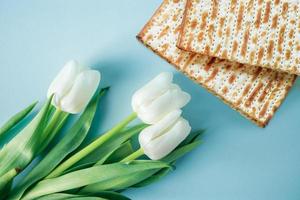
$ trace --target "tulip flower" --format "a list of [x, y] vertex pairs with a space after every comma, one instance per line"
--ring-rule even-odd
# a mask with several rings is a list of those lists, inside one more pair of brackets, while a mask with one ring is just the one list
[[[135, 92], [132, 98], [132, 107], [134, 112], [87, 146], [69, 158], [57, 167], [47, 178], [53, 178], [58, 176], [85, 157], [94, 151], [100, 146], [107, 142], [112, 138], [119, 134], [127, 125], [138, 117], [140, 119], [147, 124], [154, 124], [148, 131], [152, 132], [152, 134], [141, 134], [151, 138], [151, 143], [147, 144], [147, 146], [143, 139], [142, 145], [146, 153], [151, 158], [155, 159], [169, 153], [170, 149], [177, 146], [178, 142], [182, 141], [183, 136], [189, 132], [189, 126], [187, 121], [182, 118], [176, 118], [180, 109], [186, 105], [190, 100], [191, 98], [189, 94], [181, 90], [179, 86], [173, 83], [173, 77], [172, 73], [164, 72], [157, 76], [143, 87]], [[150, 146], [155, 143], [163, 144], [159, 150], [159, 152], [150, 152]], [[150, 131], [158, 127], [164, 127], [164, 132]], [[155, 138], [150, 136], [153, 135], [163, 135], [161, 140], [155, 140]], [[75, 74], [82, 69], [80, 68], [65, 71], [73, 71], [69, 74]], [[140, 150], [131, 157], [138, 156], [144, 153], [144, 150]], [[164, 142], [168, 138], [170, 138], [170, 142], [167, 146], [168, 141]], [[172, 117], [175, 123], [169, 123]], [[178, 136], [178, 139], [173, 138]]]
[[190, 126], [188, 121], [181, 117], [182, 110], [176, 110], [166, 115], [163, 119], [162, 119], [155, 124], [148, 127], [141, 131], [139, 137], [139, 141], [141, 148], [121, 161], [125, 162], [134, 160], [144, 154], [148, 156], [151, 160], [158, 160], [163, 158], [173, 151], [189, 134], [191, 130], [191, 126]]
[[68, 113], [75, 114], [81, 112], [87, 105], [97, 89], [100, 81], [100, 74], [98, 71], [87, 68], [80, 65], [75, 61], [71, 60], [65, 64], [65, 65], [53, 81], [49, 87], [47, 95], [49, 99], [54, 94], [52, 104], [57, 108], [63, 111]]
[[191, 130], [191, 128], [187, 120], [181, 117], [181, 110], [175, 110], [167, 115], [161, 120], [155, 124], [146, 128], [140, 133], [139, 138], [139, 142], [144, 153], [146, 155], [153, 160], [158, 160], [164, 157], [174, 150], [189, 134]]
[[154, 124], [163, 118], [167, 114], [172, 111], [183, 107], [189, 102], [191, 98], [189, 94], [181, 90], [179, 86], [172, 83], [173, 75], [170, 73], [165, 72], [160, 74], [142, 88], [135, 92], [132, 99], [132, 107], [142, 121], [147, 124]]

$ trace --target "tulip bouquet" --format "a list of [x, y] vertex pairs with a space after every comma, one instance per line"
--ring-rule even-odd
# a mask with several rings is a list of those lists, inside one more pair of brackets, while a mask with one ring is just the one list
[[[87, 136], [100, 100], [107, 92], [109, 88], [98, 89], [101, 77], [99, 72], [82, 66], [77, 62], [72, 60], [67, 63], [50, 85], [47, 95], [48, 99], [45, 104], [40, 110], [17, 135], [5, 144], [0, 151], [0, 199], [26, 200], [33, 199], [51, 199], [55, 200], [64, 199], [129, 199], [120, 193], [129, 188], [146, 186], [158, 180], [174, 169], [174, 165], [177, 160], [200, 144], [199, 135], [203, 132], [202, 130], [191, 133], [191, 128], [187, 120], [183, 118], [181, 109], [190, 101], [190, 95], [182, 90], [179, 86], [173, 83], [173, 77], [171, 73], [161, 73], [143, 87], [135, 92], [132, 98], [133, 113], [118, 123], [114, 127], [93, 140], [90, 144], [83, 146], [82, 142]], [[36, 105], [35, 102], [8, 120], [0, 130], [0, 140], [5, 137], [26, 118]], [[23, 177], [20, 181], [13, 182], [16, 176], [26, 168], [37, 157], [41, 158]], [[60, 134], [69, 117], [77, 114], [79, 115], [69, 129]], [[137, 119], [141, 120], [140, 124], [129, 125]], [[56, 143], [54, 139], [59, 134], [63, 135]]]

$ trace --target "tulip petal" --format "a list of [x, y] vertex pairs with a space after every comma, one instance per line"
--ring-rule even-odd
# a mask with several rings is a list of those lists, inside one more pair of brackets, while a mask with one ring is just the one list
[[169, 87], [171, 83], [173, 78], [173, 74], [168, 72], [165, 72], [161, 73], [153, 79], [143, 87], [134, 93], [134, 94], [132, 98], [132, 107], [135, 112], [138, 112], [140, 106], [143, 105], [147, 105], [156, 98], [165, 92]]
[[87, 105], [97, 89], [101, 77], [99, 72], [94, 70], [88, 70], [81, 72], [76, 78], [72, 87], [68, 94], [67, 93], [61, 101], [61, 105], [60, 106], [63, 111], [74, 114], [81, 112]]
[[189, 94], [181, 90], [177, 85], [173, 84], [171, 84], [170, 89], [150, 103], [149, 105], [142, 105], [137, 113], [139, 118], [145, 123], [149, 124], [153, 124], [157, 122], [163, 118], [166, 114], [174, 110], [179, 109], [183, 107], [189, 102], [191, 98]]
[[161, 120], [155, 124], [146, 128], [140, 133], [139, 138], [139, 144], [140, 142], [141, 146], [145, 146], [157, 137], [158, 137], [168, 130], [169, 128], [170, 127], [175, 124], [178, 119], [179, 119], [182, 113], [182, 111], [180, 110], [175, 110], [173, 111], [167, 115]]
[[58, 103], [59, 105], [59, 99], [60, 99], [67, 93], [68, 93], [72, 86], [77, 76], [84, 68], [79, 65], [77, 61], [73, 60], [69, 60], [64, 66], [58, 74], [51, 83], [47, 93], [47, 97], [50, 98], [53, 94], [55, 95], [53, 103], [57, 106]]
[[173, 151], [189, 134], [191, 130], [191, 128], [187, 120], [186, 120], [181, 117], [177, 120], [177, 121], [174, 126], [170, 128], [167, 132], [160, 136], [155, 138], [150, 142], [146, 143], [148, 144], [143, 144], [142, 148], [143, 148], [145, 155], [147, 155], [150, 159], [154, 160], [158, 160], [164, 157]]

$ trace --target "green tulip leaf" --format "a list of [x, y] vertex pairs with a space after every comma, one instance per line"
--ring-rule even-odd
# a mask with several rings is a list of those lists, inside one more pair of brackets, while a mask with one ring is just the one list
[[36, 106], [37, 102], [34, 102], [34, 103], [30, 105], [10, 118], [0, 129], [0, 138], [6, 134], [9, 131], [13, 128], [27, 116], [33, 109]]
[[170, 166], [166, 163], [159, 161], [148, 161], [134, 161], [127, 163], [118, 163], [103, 165], [99, 165], [89, 168], [69, 173], [59, 177], [51, 179], [47, 179], [40, 182], [31, 190], [25, 195], [24, 200], [32, 199], [46, 195], [59, 192], [66, 191], [92, 184], [99, 182], [105, 181], [128, 175], [133, 175], [140, 172], [156, 169], [169, 168]]
[[159, 180], [165, 176], [170, 172], [173, 170], [166, 168], [164, 169], [162, 169], [157, 172], [156, 172], [147, 178], [142, 181], [141, 181], [131, 187], [133, 187], [138, 188], [147, 186], [154, 183], [159, 181]]
[[93, 152], [74, 165], [74, 167], [81, 166], [87, 164], [87, 163], [92, 164], [103, 164], [110, 155], [115, 151], [124, 143], [144, 129], [144, 128], [148, 126], [144, 124], [139, 124], [120, 132], [112, 137], [107, 142], [100, 146]]
[[[33, 120], [14, 138], [6, 145], [3, 148], [0, 152], [0, 178], [3, 182], [0, 186], [0, 191], [5, 189], [5, 194], [2, 194], [0, 198], [1, 199], [5, 198], [7, 194], [10, 189], [13, 178], [18, 174], [11, 173], [23, 170], [31, 161], [35, 155], [38, 137], [40, 137], [40, 133], [46, 124], [45, 119], [46, 119], [50, 103], [50, 99], [48, 101]], [[14, 176], [11, 175], [14, 174]]]
[[32, 121], [14, 138], [6, 145], [3, 148], [0, 153], [0, 177], [2, 176], [11, 170], [16, 169], [19, 171], [23, 170], [32, 160], [36, 155], [37, 150], [39, 147], [38, 141], [40, 141], [41, 134], [47, 123], [45, 119], [46, 119], [51, 100], [51, 97]]
[[41, 197], [35, 199], [38, 200], [107, 200], [109, 199], [100, 198], [102, 197], [88, 196], [78, 195], [62, 193], [58, 193], [54, 194], [48, 195]]
[[121, 194], [116, 192], [106, 191], [100, 191], [92, 195], [81, 195], [62, 193], [57, 193], [48, 195], [41, 197], [35, 199], [39, 200], [64, 200], [68, 199], [75, 200], [73, 199], [84, 200], [130, 200], [129, 198]]
[[[88, 194], [93, 193], [100, 190], [112, 190], [117, 191], [126, 189], [130, 187], [140, 187], [148, 185], [157, 181], [173, 169], [169, 168], [165, 168], [161, 169], [150, 170], [144, 171], [129, 175], [125, 175], [121, 177], [117, 177], [113, 179], [107, 180], [93, 184], [87, 186], [80, 190], [79, 194]], [[201, 142], [199, 138], [203, 131], [200, 131], [193, 133], [180, 144], [178, 148], [177, 148], [167, 156], [160, 161], [168, 163], [172, 165], [175, 161], [194, 149], [198, 146]]]
[[12, 180], [18, 173], [18, 170], [17, 169], [13, 169], [7, 172], [7, 173], [0, 177], [0, 192], [1, 196], [0, 199], [1, 199], [7, 195], [7, 190], [8, 192], [11, 186]]
[[85, 138], [91, 126], [94, 117], [96, 112], [98, 103], [102, 96], [106, 93], [107, 89], [102, 89], [96, 97], [92, 99], [92, 100], [87, 107], [80, 117], [74, 124], [67, 132], [60, 142], [54, 147], [52, 149], [40, 163], [23, 179], [11, 193], [10, 199], [16, 200], [21, 198], [23, 194], [29, 187], [49, 174], [64, 158], [78, 147], [82, 142]]
[[86, 163], [80, 164], [82, 165], [77, 165], [71, 168], [64, 173], [65, 174], [82, 169], [86, 168], [91, 167], [94, 165], [100, 165], [104, 163], [105, 162], [106, 164], [111, 163], [115, 163], [112, 161], [120, 160], [129, 155], [134, 152], [133, 151], [130, 141], [127, 141], [119, 147], [116, 148], [110, 152], [109, 152], [96, 163], [93, 161]]
[[122, 144], [119, 148], [110, 155], [105, 162], [105, 164], [113, 163], [118, 162], [120, 161], [134, 152], [133, 148], [130, 141], [126, 141], [126, 142]]

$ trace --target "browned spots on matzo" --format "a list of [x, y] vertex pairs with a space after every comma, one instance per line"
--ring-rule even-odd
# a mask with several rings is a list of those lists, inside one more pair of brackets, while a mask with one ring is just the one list
[[224, 58], [228, 58], [228, 55], [227, 50], [225, 50], [222, 52], [222, 56], [220, 57]]
[[261, 63], [264, 53], [264, 48], [260, 48], [258, 53], [258, 57], [257, 62], [259, 65]]
[[289, 6], [287, 2], [286, 1], [283, 5], [282, 12], [282, 16], [284, 16], [285, 17], [288, 11], [288, 6]]
[[259, 75], [262, 71], [262, 67], [261, 69], [260, 67], [256, 69], [251, 79], [252, 82], [256, 80]]
[[247, 7], [247, 10], [250, 11], [252, 10], [254, 4], [254, 0], [250, 0]]
[[181, 55], [176, 59], [175, 63], [178, 65], [180, 64], [184, 57]]
[[269, 61], [272, 57], [273, 56], [274, 42], [273, 40], [270, 40], [268, 45], [267, 52], [267, 58]]
[[231, 85], [236, 79], [236, 75], [234, 74], [232, 74], [228, 80], [228, 81]]
[[211, 18], [214, 19], [217, 17], [218, 8], [219, 4], [219, 1], [218, 3], [219, 0], [212, 0], [212, 5], [213, 3], [212, 8]]
[[245, 106], [248, 107], [251, 105], [254, 99], [257, 95], [263, 86], [263, 83], [261, 82], [260, 81], [256, 87], [255, 87], [245, 103]]
[[191, 28], [194, 29], [196, 28], [197, 24], [198, 24], [197, 19], [194, 19], [191, 23]]
[[263, 102], [268, 93], [269, 90], [270, 92], [273, 82], [273, 80], [269, 81], [266, 87], [265, 87], [258, 100], [258, 102]]
[[202, 32], [200, 32], [197, 37], [198, 41], [201, 42], [202, 42], [202, 41], [204, 37], [204, 33]]
[[295, 25], [296, 23], [296, 22], [293, 18], [290, 22], [290, 24]]
[[210, 75], [205, 81], [207, 83], [215, 78], [215, 77], [219, 71], [219, 69], [217, 68], [215, 68]]
[[253, 63], [254, 61], [255, 56], [255, 52], [253, 50], [250, 54], [250, 63]]
[[168, 26], [166, 26], [159, 35], [158, 38], [159, 39], [166, 35], [168, 32], [170, 27]]
[[207, 55], [211, 55], [210, 50], [210, 46], [206, 45], [204, 49], [204, 54]]
[[201, 30], [205, 29], [205, 28], [207, 24], [207, 20], [208, 14], [209, 13], [205, 12], [202, 14], [201, 21], [201, 25], [200, 29], [203, 29]]
[[[233, 49], [228, 47], [232, 37], [234, 37], [239, 8], [241, 4], [238, 0], [234, 12], [230, 14], [230, 5], [227, 8], [219, 2], [218, 14], [215, 20], [211, 20], [211, 14], [212, 10], [204, 9], [200, 13], [201, 6], [196, 6], [202, 4], [202, 0], [189, 0], [191, 6], [185, 10], [185, 6], [186, 0], [178, 0], [176, 4], [171, 0], [163, 0], [163, 4], [142, 30], [137, 37], [142, 42], [150, 49], [201, 85], [247, 117], [254, 121], [260, 126], [265, 126], [274, 114], [273, 108], [278, 107], [281, 103], [285, 96], [289, 87], [292, 83], [293, 76], [288, 74], [279, 72], [283, 78], [283, 80], [276, 90], [267, 91], [266, 99], [261, 102], [257, 101], [266, 85], [274, 76], [274, 71], [263, 70], [254, 82], [250, 82], [257, 67], [239, 64], [250, 61], [237, 60], [237, 57], [233, 58], [237, 63], [226, 60], [221, 61], [217, 59], [206, 73], [204, 69], [210, 57], [204, 54], [204, 47], [209, 46], [206, 50], [210, 50], [210, 56], [220, 56], [224, 54], [228, 51], [228, 59]], [[277, 30], [267, 29], [266, 23], [260, 25], [264, 30], [259, 30], [253, 33], [258, 35], [259, 40], [257, 44], [253, 46], [251, 33], [248, 41], [251, 48], [246, 54], [248, 56], [253, 50], [256, 54], [253, 65], [257, 65], [257, 55], [260, 47], [264, 47], [266, 56], [270, 37], [275, 42], [274, 53], [277, 49], [278, 33], [271, 35], [270, 30], [274, 32]], [[262, 8], [262, 12], [261, 21], [263, 21], [266, 6], [267, 0], [260, 6], [258, 6], [257, 0], [254, 0], [253, 10], [249, 13], [248, 8], [249, 0], [243, 1], [244, 7], [244, 17], [239, 35], [236, 39], [238, 43], [238, 48], [237, 52], [240, 53], [243, 42], [244, 32], [247, 28], [248, 20], [255, 20], [259, 8]], [[244, 104], [252, 92], [258, 82], [264, 83], [263, 87], [256, 96], [252, 104], [247, 109]], [[188, 51], [196, 52], [200, 54], [189, 53], [176, 47], [179, 34], [176, 30], [185, 13], [187, 16], [180, 31], [182, 31], [179, 46]], [[270, 102], [265, 115], [261, 119], [258, 115], [266, 101], [266, 100], [274, 91], [274, 98]], [[213, 45], [209, 43], [209, 37], [206, 33], [211, 23], [215, 25], [214, 41]], [[202, 23], [200, 18], [204, 12], [209, 12], [208, 16], [207, 23], [204, 29], [200, 29]], [[170, 28], [167, 34], [159, 40], [158, 37], [162, 30], [168, 25]], [[221, 16], [225, 18], [224, 24], [221, 30], [221, 37], [218, 37]], [[191, 33], [193, 37], [191, 49], [187, 49], [186, 45], [189, 38]], [[196, 28], [192, 31], [191, 22], [197, 18], [199, 23]], [[197, 41], [199, 31], [204, 33], [202, 44]], [[227, 26], [231, 31], [226, 45], [225, 43]], [[233, 73], [236, 77], [235, 81], [231, 85], [228, 81]], [[265, 29], [267, 33], [266, 37], [260, 42], [261, 34]], [[294, 41], [293, 52], [300, 44]], [[153, 35], [151, 41], [146, 41], [147, 35]], [[166, 44], [170, 46], [166, 52], [162, 45]], [[207, 83], [205, 81], [210, 76], [216, 76]], [[172, 17], [178, 14], [177, 20], [173, 22]], [[218, 44], [222, 45], [217, 55], [213, 54], [219, 49]], [[274, 80], [272, 88], [277, 85], [278, 80]], [[269, 22], [274, 15], [272, 9]], [[289, 21], [283, 22], [279, 24], [288, 24], [290, 27]], [[286, 31], [285, 38], [288, 38], [289, 31]], [[283, 60], [285, 54], [279, 54]], [[283, 8], [277, 7], [277, 12]], [[283, 42], [287, 45], [290, 40]], [[239, 58], [243, 59], [243, 57], [236, 54]], [[211, 5], [211, 0], [206, 2]], [[242, 95], [244, 90], [246, 92], [244, 96]], [[223, 15], [224, 11], [229, 13]], [[230, 0], [225, 3], [230, 4]], [[274, 4], [272, 0], [271, 8]], [[294, 61], [287, 63], [295, 63]], [[278, 25], [278, 32], [280, 28]]]
[[259, 117], [262, 117], [260, 118], [264, 117], [269, 107], [269, 101], [267, 101], [264, 105], [259, 114]]
[[247, 51], [247, 47], [249, 38], [250, 31], [249, 28], [248, 28], [245, 33], [244, 35], [243, 42], [241, 49], [241, 54], [244, 58], [245, 56]]
[[178, 25], [174, 31], [174, 35], [175, 34], [179, 33], [181, 29], [181, 25]]
[[258, 38], [256, 34], [254, 37], [253, 35], [252, 42], [255, 44], [257, 44], [258, 40]]
[[251, 84], [249, 84], [244, 88], [243, 93], [242, 97], [243, 96], [246, 96], [248, 93], [251, 87]]
[[[237, 21], [236, 33], [238, 33], [240, 31], [243, 18], [244, 11], [244, 7], [243, 3], [240, 7], [239, 9]], [[242, 3], [242, 1], [240, 2]]]
[[187, 42], [187, 48], [190, 49], [191, 47], [191, 45], [193, 41], [193, 34], [190, 34], [189, 40]]
[[192, 63], [194, 59], [197, 55], [198, 54], [191, 54], [193, 55], [189, 56], [189, 58], [184, 65], [183, 69], [185, 69]]
[[227, 27], [226, 32], [226, 36], [227, 38], [230, 37], [230, 32], [231, 32], [229, 27]]
[[225, 86], [222, 90], [223, 94], [227, 94], [228, 92], [228, 87]]
[[169, 47], [169, 45], [167, 44], [163, 44], [162, 47], [162, 53], [165, 54]]
[[233, 42], [232, 52], [232, 56], [236, 54], [238, 46], [238, 42], [236, 41]]
[[218, 54], [221, 49], [221, 45], [219, 44], [218, 43], [216, 50], [215, 48], [214, 54]]
[[263, 0], [258, 0], [258, 5], [261, 5], [263, 2]]
[[206, 65], [204, 69], [205, 71], [209, 71], [210, 69], [216, 61], [216, 58], [215, 57], [211, 57], [206, 64]]
[[230, 12], [233, 13], [235, 9], [237, 4], [237, 0], [231, 0], [231, 5]]
[[198, 76], [197, 79], [197, 81], [202, 82], [203, 78], [204, 77]]
[[263, 23], [267, 23], [269, 19], [270, 15], [271, 7], [271, 3], [269, 0], [266, 4], [265, 13], [263, 21]]
[[215, 29], [213, 24], [210, 24], [208, 28], [208, 36], [211, 43], [213, 41], [213, 37], [214, 31]]
[[177, 21], [179, 16], [178, 13], [174, 15], [172, 19], [173, 21]]
[[151, 34], [150, 34], [146, 37], [146, 41], [151, 41], [153, 39], [153, 35]]
[[223, 17], [219, 19], [219, 25], [220, 23], [218, 31], [218, 36], [221, 37], [222, 36], [223, 26], [224, 28], [225, 18]]
[[228, 64], [225, 65], [225, 70], [227, 71], [231, 69], [232, 67], [232, 65]]
[[286, 50], [286, 55], [285, 53], [286, 60], [290, 60], [291, 56], [291, 52], [288, 48], [288, 50]]
[[[185, 15], [184, 27], [180, 37], [180, 41], [185, 41], [178, 44], [181, 49], [195, 53], [223, 58], [236, 62], [282, 71], [292, 74], [296, 74], [300, 75], [300, 66], [294, 73], [292, 70], [293, 65], [296, 65], [297, 56], [295, 53], [300, 38], [294, 37], [299, 34], [297, 27], [300, 23], [299, 13], [300, 11], [300, 5], [295, 5], [291, 1], [287, 0], [278, 1], [274, 0], [228, 0], [223, 1], [217, 0], [188, 0], [192, 6], [184, 11]], [[194, 40], [190, 49], [185, 46], [190, 32], [194, 34]], [[198, 19], [198, 25], [194, 30], [190, 26], [194, 19]], [[201, 36], [201, 43], [196, 39], [200, 31], [204, 33]], [[226, 48], [229, 56], [221, 56]], [[288, 61], [289, 53], [285, 54], [288, 48], [292, 52]], [[281, 57], [281, 63], [275, 60], [279, 54]], [[284, 25], [285, 27], [284, 35], [280, 34]], [[201, 28], [202, 21], [205, 21], [205, 27]], [[220, 51], [218, 45], [222, 45]], [[263, 48], [264, 52], [260, 51], [260, 48]], [[205, 15], [204, 20], [201, 17]], [[250, 53], [254, 51], [255, 55]], [[237, 44], [233, 44], [236, 40]], [[208, 46], [211, 48], [204, 48]]]
[[289, 38], [292, 39], [293, 39], [295, 33], [293, 29], [291, 29], [289, 33]]
[[272, 23], [271, 28], [273, 29], [277, 28], [278, 22], [278, 15], [275, 15], [272, 20]]
[[286, 27], [284, 24], [280, 29], [279, 33], [278, 42], [278, 50], [281, 54], [283, 50], [282, 47], [282, 46], [284, 39], [284, 35], [286, 28]]
[[280, 3], [280, 0], [274, 0], [274, 4], [277, 5]]
[[261, 19], [262, 12], [261, 7], [258, 11], [257, 16], [256, 14], [255, 27], [258, 29], [260, 27]]

